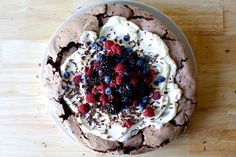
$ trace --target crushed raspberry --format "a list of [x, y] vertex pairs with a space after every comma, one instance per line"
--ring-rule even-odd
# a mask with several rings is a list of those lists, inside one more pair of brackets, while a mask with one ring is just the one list
[[153, 108], [151, 107], [147, 107], [145, 110], [144, 108], [143, 115], [147, 117], [151, 117], [155, 116], [155, 113]]
[[125, 70], [125, 64], [124, 63], [120, 63], [116, 65], [118, 66], [115, 67], [115, 72], [120, 73], [118, 74], [123, 74]]
[[131, 128], [133, 124], [133, 122], [129, 119], [128, 119], [124, 121], [124, 126], [128, 128]]
[[112, 45], [113, 47], [114, 42], [110, 40], [107, 40], [105, 43], [105, 47], [107, 50], [111, 50]]
[[93, 87], [91, 91], [92, 94], [96, 95], [98, 92], [97, 87]]
[[79, 107], [79, 112], [83, 114], [84, 114], [88, 113], [90, 109], [90, 105], [88, 104], [81, 104]]
[[90, 93], [86, 95], [86, 101], [89, 103], [95, 103], [96, 100], [94, 96], [92, 96], [94, 95]]

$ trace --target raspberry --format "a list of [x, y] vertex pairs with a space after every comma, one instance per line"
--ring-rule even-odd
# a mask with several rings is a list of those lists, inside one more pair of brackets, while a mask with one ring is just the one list
[[89, 103], [94, 103], [96, 100], [94, 96], [92, 96], [94, 95], [90, 93], [86, 95], [86, 101]]
[[102, 84], [98, 86], [98, 89], [99, 93], [104, 94], [106, 89], [106, 86], [103, 84]]
[[145, 108], [143, 112], [144, 116], [148, 117], [152, 117], [156, 115], [155, 114], [154, 111], [152, 107], [147, 107], [146, 110]]
[[131, 128], [133, 124], [131, 120], [129, 119], [128, 119], [124, 121], [124, 126], [128, 128]]
[[96, 95], [98, 92], [96, 87], [93, 87], [91, 91], [92, 94]]
[[153, 96], [151, 97], [155, 100], [159, 100], [161, 97], [161, 95], [159, 91], [155, 91], [154, 93], [153, 91]]
[[123, 76], [119, 75], [116, 77], [116, 83], [119, 85], [121, 85], [123, 80]]
[[102, 106], [105, 106], [107, 102], [107, 100], [105, 96], [103, 95], [102, 94], [99, 98], [99, 102], [100, 100], [102, 104]]
[[107, 50], [111, 50], [112, 45], [113, 47], [114, 42], [110, 40], [107, 40], [105, 43], [105, 47]]
[[115, 67], [115, 72], [120, 74], [124, 73], [125, 69], [125, 64], [124, 63], [120, 63], [116, 65], [118, 66]]
[[116, 49], [116, 53], [119, 54], [123, 53], [122, 52], [122, 47], [119, 45]]
[[132, 79], [131, 82], [131, 83], [135, 88], [138, 84], [138, 79]]
[[132, 105], [135, 110], [139, 104], [138, 100], [134, 100]]
[[122, 52], [122, 49], [120, 45], [116, 43], [112, 45], [111, 50], [116, 53], [119, 54]]
[[90, 109], [90, 105], [88, 104], [81, 104], [79, 107], [79, 112], [83, 114], [84, 114], [88, 113]]
[[92, 75], [93, 71], [93, 66], [91, 66], [91, 67], [87, 69], [85, 73], [86, 75], [86, 76], [90, 77]]
[[95, 61], [94, 66], [96, 69], [100, 67], [100, 62], [96, 62]]
[[115, 80], [112, 80], [109, 85], [109, 87], [113, 88], [117, 87], [116, 86]]
[[152, 77], [153, 78], [156, 74], [157, 73], [153, 70], [150, 70], [149, 73], [150, 73], [150, 77]]
[[74, 77], [73, 80], [73, 81], [75, 85], [79, 85], [79, 84], [81, 81], [81, 77], [82, 76], [78, 75]]

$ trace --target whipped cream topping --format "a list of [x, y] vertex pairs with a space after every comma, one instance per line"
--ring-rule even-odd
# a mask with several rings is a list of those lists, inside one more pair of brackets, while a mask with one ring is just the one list
[[[81, 42], [83, 45], [74, 53], [67, 58], [61, 68], [61, 73], [69, 72], [70, 74], [69, 78], [64, 79], [63, 86], [69, 87], [65, 93], [64, 99], [71, 109], [76, 113], [78, 122], [80, 125], [82, 131], [96, 135], [104, 139], [115, 140], [122, 142], [127, 140], [134, 135], [138, 133], [139, 130], [149, 126], [153, 126], [158, 129], [175, 117], [177, 110], [177, 101], [181, 98], [182, 93], [178, 86], [174, 81], [176, 73], [176, 65], [169, 55], [167, 46], [159, 36], [150, 32], [140, 30], [137, 25], [123, 17], [118, 16], [114, 16], [109, 18], [106, 24], [102, 27], [99, 35], [91, 31], [85, 31], [81, 37]], [[92, 43], [98, 39], [98, 37], [105, 36], [108, 40], [119, 41], [127, 34], [130, 36], [129, 42], [124, 41], [120, 44], [126, 47], [130, 47], [140, 55], [147, 55], [151, 57], [150, 64], [153, 70], [158, 71], [159, 75], [163, 76], [165, 79], [163, 83], [156, 85], [152, 85], [160, 92], [161, 96], [159, 100], [154, 100], [151, 94], [149, 102], [151, 104], [155, 107], [155, 117], [145, 117], [141, 108], [137, 109], [134, 114], [129, 108], [123, 110], [116, 115], [108, 114], [99, 108], [93, 108], [87, 113], [89, 114], [81, 115], [78, 111], [78, 107], [85, 102], [86, 91], [82, 82], [77, 87], [73, 83], [73, 76], [85, 74], [85, 67], [89, 65], [91, 61], [96, 59], [97, 55], [96, 50], [90, 49], [87, 43]], [[128, 117], [133, 119], [137, 122], [130, 128], [124, 127], [123, 122]], [[104, 54], [104, 51], [99, 52]]]

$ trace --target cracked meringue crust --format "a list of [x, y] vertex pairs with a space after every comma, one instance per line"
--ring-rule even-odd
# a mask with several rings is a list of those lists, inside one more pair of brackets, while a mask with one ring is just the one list
[[[51, 111], [58, 116], [63, 124], [82, 144], [95, 151], [101, 153], [124, 154], [138, 154], [153, 150], [163, 146], [168, 143], [186, 129], [188, 122], [194, 111], [197, 104], [196, 93], [196, 75], [189, 54], [185, 49], [183, 45], [173, 33], [159, 20], [148, 13], [136, 7], [130, 5], [116, 4], [107, 4], [95, 8], [83, 15], [77, 17], [71, 21], [67, 22], [63, 28], [59, 30], [54, 43], [55, 52], [50, 53], [44, 71], [43, 86], [44, 84], [45, 93], [48, 99], [48, 105]], [[171, 57], [176, 63], [177, 69], [175, 80], [182, 92], [183, 93], [181, 98], [178, 102], [178, 107], [176, 116], [168, 123], [164, 125], [161, 129], [156, 129], [152, 127], [145, 128], [139, 131], [139, 133], [128, 140], [124, 142], [113, 141], [105, 140], [95, 135], [83, 133], [80, 128], [76, 119], [76, 115], [72, 112], [63, 100], [63, 90], [61, 86], [62, 81], [60, 71], [60, 67], [65, 60], [65, 58], [77, 50], [80, 45], [80, 37], [84, 31], [92, 31], [99, 33], [100, 29], [111, 16], [122, 16], [133, 22], [140, 27], [140, 29], [154, 33], [159, 35], [169, 48], [169, 53]]]

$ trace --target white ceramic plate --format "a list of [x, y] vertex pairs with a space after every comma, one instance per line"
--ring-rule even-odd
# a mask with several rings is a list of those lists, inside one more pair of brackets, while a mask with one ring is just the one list
[[[44, 55], [41, 72], [41, 78], [43, 78], [43, 70], [47, 60], [47, 53], [48, 55], [50, 51], [56, 53], [52, 43], [56, 40], [55, 39], [56, 35], [61, 28], [63, 28], [64, 24], [73, 19], [74, 17], [79, 16], [85, 13], [95, 7], [101, 5], [108, 3], [118, 3], [132, 5], [140, 8], [148, 12], [156, 17], [166, 25], [179, 39], [184, 45], [191, 58], [194, 68], [195, 72], [197, 72], [196, 68], [196, 64], [193, 52], [191, 47], [187, 39], [184, 34], [176, 24], [167, 16], [159, 10], [150, 6], [144, 4], [139, 2], [127, 0], [106, 0], [104, 1], [90, 4], [80, 9], [72, 15], [67, 18], [57, 29], [53, 34], [50, 40], [46, 51]], [[52, 111], [48, 108], [49, 113], [51, 117], [61, 132], [74, 142], [78, 141], [77, 140], [70, 132], [68, 132], [59, 120]]]

